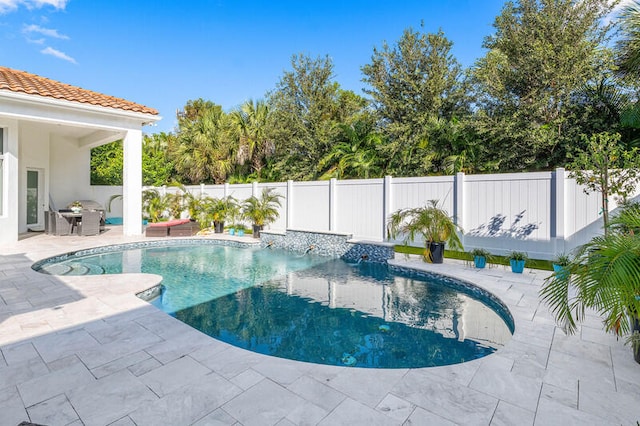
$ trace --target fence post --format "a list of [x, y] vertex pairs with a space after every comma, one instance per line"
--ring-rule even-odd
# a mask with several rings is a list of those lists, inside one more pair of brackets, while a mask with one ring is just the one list
[[293, 184], [293, 180], [287, 180], [287, 187], [286, 210], [286, 229], [291, 229], [293, 224]]
[[202, 183], [200, 185], [200, 195], [202, 198], [205, 194], [205, 185], [206, 184]]
[[258, 183], [259, 182], [256, 181], [252, 182], [252, 195], [255, 197], [259, 197], [258, 184]]
[[224, 188], [223, 193], [223, 195], [225, 198], [229, 196], [229, 192], [230, 186], [228, 182], [225, 182], [223, 188]]
[[454, 178], [454, 187], [453, 212], [453, 217], [455, 222], [460, 228], [464, 229], [465, 224], [464, 221], [464, 186], [465, 174], [462, 172], [458, 172]]
[[551, 234], [551, 238], [555, 253], [562, 253], [565, 249], [565, 202], [565, 168], [557, 168], [552, 176], [552, 192], [554, 195], [553, 201], [551, 205], [552, 210], [551, 215], [552, 219]]
[[387, 224], [388, 219], [392, 213], [393, 206], [392, 203], [392, 195], [391, 191], [392, 185], [392, 176], [384, 176], [383, 185], [383, 214], [382, 227], [381, 231], [382, 233], [381, 238], [382, 242], [386, 240]]
[[329, 231], [335, 231], [336, 227], [336, 188], [337, 178], [331, 178], [329, 184]]

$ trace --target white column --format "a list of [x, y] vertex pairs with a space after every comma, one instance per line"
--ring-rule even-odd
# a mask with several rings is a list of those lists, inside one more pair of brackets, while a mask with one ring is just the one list
[[286, 229], [291, 229], [293, 226], [293, 213], [294, 215], [293, 208], [293, 180], [288, 180], [287, 183], [286, 211]]
[[383, 220], [381, 232], [382, 232], [382, 241], [386, 240], [387, 236], [387, 222], [389, 218], [393, 212], [391, 188], [392, 188], [392, 176], [385, 176], [383, 183]]
[[18, 124], [18, 120], [3, 120], [0, 124], [0, 131], [5, 127], [4, 140], [4, 152], [2, 184], [4, 185], [3, 190], [0, 194], [2, 198], [2, 210], [0, 213], [0, 243], [12, 243], [18, 241], [19, 229], [19, 217], [21, 209], [19, 207], [19, 167], [18, 152], [19, 154]]
[[254, 181], [253, 183], [252, 181], [252, 195], [255, 197], [259, 198], [260, 196], [260, 194], [258, 188], [258, 182]]
[[124, 156], [123, 167], [123, 234], [126, 236], [136, 236], [142, 234], [142, 196], [141, 192], [142, 186], [142, 132], [138, 129], [133, 130], [128, 130], [123, 142], [123, 152]]
[[229, 196], [230, 194], [230, 187], [229, 183], [224, 183], [224, 196], [225, 198]]

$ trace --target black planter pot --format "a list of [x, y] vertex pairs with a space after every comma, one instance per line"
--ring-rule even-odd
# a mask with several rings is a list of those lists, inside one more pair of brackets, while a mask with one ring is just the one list
[[[640, 319], [636, 318], [632, 318], [631, 321], [631, 325], [632, 327], [631, 332], [634, 333], [640, 333]], [[634, 345], [633, 342], [631, 346], [634, 354], [634, 358], [636, 362], [640, 364], [640, 343]]]
[[445, 243], [437, 243], [433, 242], [429, 244], [430, 255], [430, 259], [432, 263], [443, 263]]
[[224, 233], [224, 222], [220, 221], [215, 221], [214, 224], [214, 229], [215, 233]]
[[257, 225], [253, 224], [252, 229], [253, 227], [253, 238], [260, 238], [260, 232], [263, 228], [263, 225]]

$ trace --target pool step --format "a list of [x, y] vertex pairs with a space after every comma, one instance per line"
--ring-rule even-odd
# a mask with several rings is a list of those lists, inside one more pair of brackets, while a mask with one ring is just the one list
[[77, 263], [57, 264], [48, 265], [43, 267], [42, 271], [48, 274], [53, 275], [75, 276], [84, 275], [100, 275], [105, 273], [104, 268], [99, 265], [90, 263], [78, 262]]

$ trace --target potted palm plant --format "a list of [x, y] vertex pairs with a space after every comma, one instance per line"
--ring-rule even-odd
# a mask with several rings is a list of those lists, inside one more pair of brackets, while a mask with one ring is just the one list
[[569, 273], [566, 267], [569, 265], [571, 260], [569, 256], [563, 253], [561, 253], [555, 257], [552, 262], [553, 269], [555, 273], [559, 275], [564, 273], [565, 275]]
[[473, 258], [475, 268], [479, 268], [480, 269], [485, 268], [486, 264], [491, 261], [491, 254], [487, 250], [479, 248], [471, 250], [470, 254]]
[[462, 250], [462, 244], [457, 234], [460, 229], [449, 216], [447, 212], [438, 206], [438, 200], [430, 200], [429, 204], [424, 207], [398, 210], [391, 215], [388, 222], [388, 236], [394, 239], [401, 234], [405, 236], [405, 244], [415, 241], [416, 236], [421, 236], [425, 244], [425, 250], [423, 255], [424, 261], [435, 263], [443, 263], [444, 251], [445, 244], [448, 243], [450, 248]]
[[576, 323], [584, 320], [586, 309], [593, 309], [603, 316], [605, 329], [616, 334], [628, 336], [627, 342], [632, 343], [635, 360], [640, 364], [640, 206], [636, 204], [625, 207], [620, 214], [612, 219], [609, 225], [609, 231], [604, 235], [595, 237], [590, 241], [576, 250], [574, 258], [564, 267], [569, 273], [555, 273], [548, 277], [540, 293], [542, 300], [549, 306], [557, 321], [567, 333], [571, 334], [578, 330]]
[[253, 231], [253, 238], [260, 238], [260, 231], [267, 225], [275, 221], [279, 216], [279, 211], [278, 209], [281, 205], [280, 199], [283, 197], [279, 194], [275, 193], [273, 188], [264, 188], [260, 197], [253, 196], [244, 201], [243, 208], [243, 213], [246, 218], [252, 221]]
[[510, 263], [511, 268], [512, 272], [517, 273], [523, 273], [526, 261], [528, 257], [526, 253], [517, 251], [512, 251], [507, 257]]

